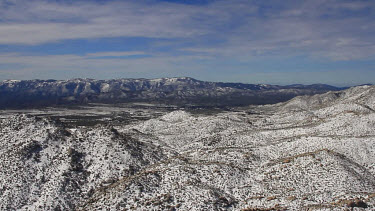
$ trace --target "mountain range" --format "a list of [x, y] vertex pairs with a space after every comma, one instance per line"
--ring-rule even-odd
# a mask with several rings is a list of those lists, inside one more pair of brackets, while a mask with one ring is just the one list
[[179, 78], [139, 79], [96, 80], [91, 79], [51, 80], [27, 80], [23, 81], [15, 80], [6, 80], [0, 83], [0, 108], [26, 108], [43, 106], [62, 105], [81, 105], [91, 103], [106, 103], [110, 104], [134, 102], [146, 102], [170, 104], [182, 106], [190, 105], [211, 106], [240, 106], [254, 104], [266, 104], [282, 102], [300, 95], [310, 95], [344, 89], [336, 87], [322, 84], [281, 86], [273, 85], [213, 82], [206, 82], [187, 77]]

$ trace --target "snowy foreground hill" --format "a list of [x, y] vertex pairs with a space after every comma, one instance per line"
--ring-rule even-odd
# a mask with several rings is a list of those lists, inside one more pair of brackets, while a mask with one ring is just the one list
[[[14, 111], [1, 112], [0, 123], [0, 210], [214, 210], [368, 210], [375, 210], [375, 86], [361, 86], [346, 90], [307, 97], [297, 97], [287, 102], [274, 105], [253, 106], [230, 111], [213, 112], [208, 114], [183, 110], [162, 113], [145, 120], [140, 119], [121, 124], [114, 124], [119, 111], [96, 126], [69, 125], [55, 118], [33, 114], [18, 114]], [[64, 114], [69, 116], [69, 111]]]

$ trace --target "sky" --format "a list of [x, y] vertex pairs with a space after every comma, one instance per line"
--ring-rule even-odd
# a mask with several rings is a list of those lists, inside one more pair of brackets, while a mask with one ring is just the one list
[[83, 78], [106, 79], [129, 78], [191, 77], [201, 80], [233, 82], [279, 84], [303, 84], [324, 83], [339, 86], [357, 85], [367, 83], [375, 83], [375, 1], [353, 0], [170, 0], [0, 0], [0, 80], [13, 79], [60, 79]]

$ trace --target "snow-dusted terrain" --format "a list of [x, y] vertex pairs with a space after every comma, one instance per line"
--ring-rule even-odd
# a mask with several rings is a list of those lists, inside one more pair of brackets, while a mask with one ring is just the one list
[[[143, 119], [112, 124], [120, 111], [116, 110], [97, 125], [68, 125], [49, 116], [44, 117], [35, 112], [27, 115], [14, 112], [1, 112], [0, 119], [0, 210], [182, 210], [316, 210], [375, 209], [375, 86], [359, 86], [344, 91], [330, 92], [319, 95], [297, 97], [287, 102], [273, 105], [255, 106], [207, 114], [185, 110], [163, 111]], [[130, 116], [138, 115], [136, 111], [129, 110]]]

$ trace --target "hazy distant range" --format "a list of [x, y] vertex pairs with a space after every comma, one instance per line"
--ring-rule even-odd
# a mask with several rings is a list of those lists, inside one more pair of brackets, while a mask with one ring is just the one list
[[28, 108], [44, 106], [65, 105], [79, 105], [91, 103], [102, 103], [113, 104], [118, 103], [141, 102], [176, 105], [177, 106], [237, 106], [267, 104], [276, 103], [286, 101], [296, 96], [303, 95], [311, 95], [346, 89], [323, 84], [304, 85], [298, 84], [282, 86], [276, 85], [214, 82], [202, 81], [187, 77], [175, 78], [143, 79], [123, 79], [105, 80], [83, 79], [59, 80], [6, 80], [0, 83], [0, 108]]

